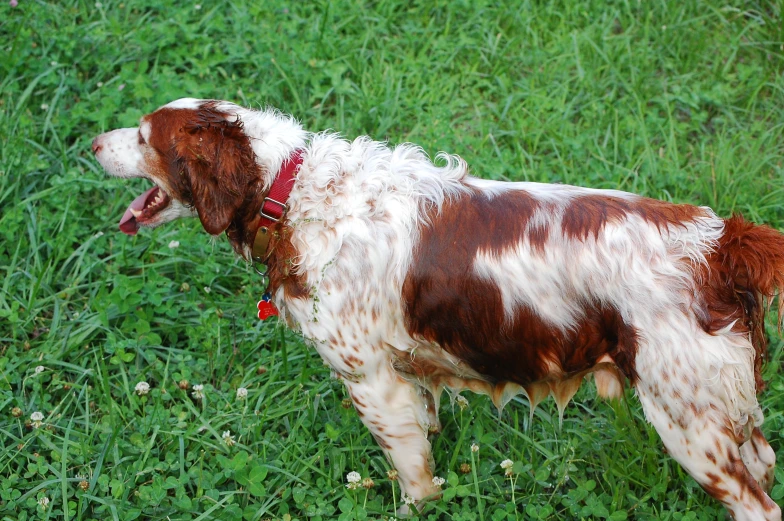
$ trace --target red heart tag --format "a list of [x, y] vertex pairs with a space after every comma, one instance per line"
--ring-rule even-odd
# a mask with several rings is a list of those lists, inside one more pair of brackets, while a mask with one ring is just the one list
[[278, 316], [279, 312], [272, 302], [263, 300], [258, 302], [257, 306], [258, 310], [258, 318], [263, 321], [272, 316]]

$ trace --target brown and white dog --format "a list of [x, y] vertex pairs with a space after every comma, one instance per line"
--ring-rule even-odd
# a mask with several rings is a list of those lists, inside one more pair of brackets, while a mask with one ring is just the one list
[[752, 225], [739, 217], [720, 219], [709, 208], [672, 204], [622, 192], [533, 183], [502, 183], [471, 177], [462, 159], [441, 153], [437, 166], [418, 148], [407, 144], [392, 148], [363, 136], [350, 142], [332, 133], [308, 133], [294, 119], [271, 110], [252, 111], [227, 102], [181, 98], [142, 118], [139, 128], [120, 129], [98, 136], [91, 145], [98, 160], [111, 176], [147, 178], [156, 185], [132, 202], [119, 228], [128, 234], [181, 217], [198, 217], [209, 234], [225, 233], [238, 254], [250, 260], [262, 221], [259, 212], [281, 169], [297, 170], [283, 218], [262, 228], [271, 243], [255, 254], [267, 257], [272, 298], [289, 325], [300, 331], [344, 381], [358, 413], [397, 470], [403, 491], [418, 501], [435, 493], [427, 431], [438, 426], [437, 410], [443, 388], [487, 393], [499, 408], [520, 392], [534, 405], [552, 393], [561, 411], [590, 372], [601, 396], [619, 397], [627, 381], [634, 389], [669, 453], [738, 520], [781, 520], [781, 510], [765, 493], [772, 483], [775, 455], [759, 428], [764, 419], [757, 399], [766, 341], [763, 321], [767, 303], [784, 284], [784, 236], [769, 227]]

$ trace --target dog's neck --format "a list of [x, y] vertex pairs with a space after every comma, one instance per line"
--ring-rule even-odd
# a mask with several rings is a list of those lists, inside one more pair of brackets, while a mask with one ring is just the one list
[[254, 240], [261, 221], [259, 213], [272, 186], [287, 161], [296, 151], [304, 148], [311, 135], [292, 117], [274, 109], [252, 110], [227, 102], [219, 102], [216, 108], [225, 113], [227, 118], [235, 118], [242, 123], [243, 131], [249, 139], [259, 170], [258, 182], [248, 192], [243, 209], [236, 215], [233, 224], [225, 231], [235, 251], [247, 261], [251, 261], [256, 254], [254, 250]]
[[282, 165], [274, 179], [257, 212], [257, 222], [253, 225], [257, 228], [251, 249], [251, 261], [264, 263], [270, 254], [269, 245], [273, 231], [282, 221], [288, 208], [287, 202], [294, 183], [296, 174], [302, 162], [302, 150], [295, 150]]

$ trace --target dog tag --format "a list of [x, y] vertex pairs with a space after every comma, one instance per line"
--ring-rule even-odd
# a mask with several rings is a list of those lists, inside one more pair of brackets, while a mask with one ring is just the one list
[[270, 297], [268, 293], [265, 293], [262, 298], [262, 300], [258, 302], [257, 306], [258, 310], [258, 318], [263, 321], [272, 316], [279, 316], [279, 312], [272, 302], [270, 301]]

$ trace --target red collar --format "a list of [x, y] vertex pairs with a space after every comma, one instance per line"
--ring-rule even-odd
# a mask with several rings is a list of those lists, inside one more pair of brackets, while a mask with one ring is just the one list
[[288, 209], [287, 201], [294, 184], [296, 174], [303, 160], [303, 151], [299, 148], [283, 163], [266, 196], [259, 211], [259, 226], [257, 230], [252, 248], [252, 259], [256, 262], [264, 262], [269, 255], [268, 248], [271, 235], [270, 231], [271, 227], [282, 219]]

